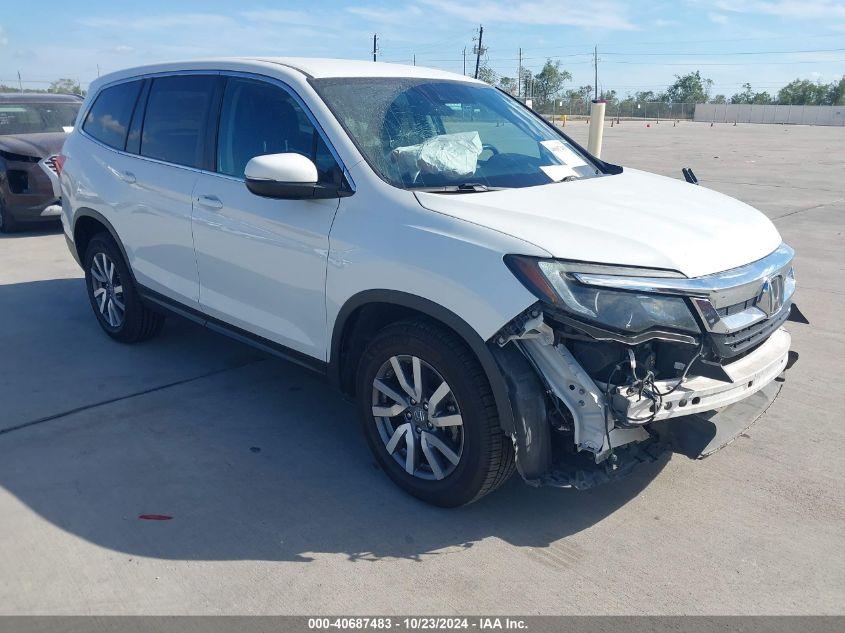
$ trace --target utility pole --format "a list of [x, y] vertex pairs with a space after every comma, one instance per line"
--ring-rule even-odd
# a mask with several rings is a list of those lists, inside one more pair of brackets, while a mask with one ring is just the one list
[[521, 97], [522, 77], [522, 50], [520, 46], [519, 51], [518, 75], [517, 78], [518, 82], [517, 91], [517, 98]]
[[378, 50], [377, 45], [377, 41], [378, 37], [376, 33], [374, 33], [373, 38], [373, 50], [372, 48], [373, 60], [374, 62], [377, 61], [377, 52]]
[[415, 67], [416, 63], [416, 56], [417, 55], [413, 54], [413, 64]]
[[18, 69], [17, 76], [18, 74], [19, 85], [19, 89], [21, 94], [23, 94], [23, 89], [22, 85], [21, 74], [19, 70]]
[[594, 89], [595, 99], [597, 102], [598, 98], [598, 68], [597, 64], [598, 60], [597, 55], [597, 46], [595, 46], [594, 51], [594, 63], [595, 79], [594, 83], [595, 83]]
[[482, 42], [483, 34], [483, 26], [479, 25], [479, 31], [478, 42], [475, 48], [476, 58], [476, 64], [474, 78], [478, 79], [478, 75], [480, 66], [480, 59], [481, 55], [485, 52]]

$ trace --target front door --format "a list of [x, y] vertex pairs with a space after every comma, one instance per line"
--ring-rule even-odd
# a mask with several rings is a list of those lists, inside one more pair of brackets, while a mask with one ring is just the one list
[[295, 151], [315, 160], [322, 181], [339, 177], [339, 166], [299, 102], [280, 84], [250, 78], [228, 77], [224, 91], [217, 142], [215, 174], [200, 173], [193, 195], [193, 230], [200, 284], [200, 308], [211, 316], [266, 339], [318, 359], [325, 360], [326, 344], [325, 285], [329, 232], [340, 200], [280, 200], [261, 197], [249, 192], [244, 183], [244, 167], [253, 156]]

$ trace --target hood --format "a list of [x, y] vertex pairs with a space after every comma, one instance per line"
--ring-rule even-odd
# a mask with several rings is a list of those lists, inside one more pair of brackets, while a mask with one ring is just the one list
[[59, 132], [57, 133], [41, 133], [10, 135], [0, 135], [0, 149], [10, 152], [23, 155], [43, 158], [50, 155], [59, 153], [65, 140], [68, 135], [64, 133]]
[[626, 168], [619, 174], [539, 186], [473, 194], [442, 194], [415, 192], [420, 204], [427, 209], [479, 224], [526, 241], [546, 250], [552, 257], [580, 261], [676, 270], [691, 278], [723, 271], [755, 261], [773, 252], [782, 241], [778, 231], [767, 217], [752, 207], [715, 191], [670, 178]]

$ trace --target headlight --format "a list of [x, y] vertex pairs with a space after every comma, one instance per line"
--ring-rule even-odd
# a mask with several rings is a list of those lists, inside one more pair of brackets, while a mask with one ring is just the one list
[[504, 259], [508, 266], [526, 287], [539, 298], [568, 312], [576, 318], [605, 326], [628, 333], [636, 334], [654, 328], [669, 328], [698, 334], [700, 330], [683, 297], [649, 294], [585, 285], [576, 278], [577, 273], [593, 273], [619, 275], [620, 280], [636, 276], [653, 277], [664, 273], [642, 269], [635, 269], [537, 259], [510, 255]]

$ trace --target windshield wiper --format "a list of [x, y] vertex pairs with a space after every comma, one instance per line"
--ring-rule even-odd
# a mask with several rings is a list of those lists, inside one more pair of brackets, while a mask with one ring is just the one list
[[505, 187], [491, 187], [481, 183], [469, 182], [456, 185], [449, 185], [437, 187], [413, 187], [412, 190], [436, 193], [445, 193], [449, 194], [456, 193], [471, 193], [495, 191], [499, 191], [505, 189]]

